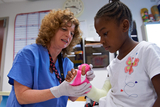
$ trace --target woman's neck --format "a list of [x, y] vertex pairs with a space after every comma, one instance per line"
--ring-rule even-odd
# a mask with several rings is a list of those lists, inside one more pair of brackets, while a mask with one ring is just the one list
[[56, 63], [57, 58], [61, 51], [62, 50], [58, 50], [51, 47], [49, 47], [48, 50], [52, 58], [54, 63]]

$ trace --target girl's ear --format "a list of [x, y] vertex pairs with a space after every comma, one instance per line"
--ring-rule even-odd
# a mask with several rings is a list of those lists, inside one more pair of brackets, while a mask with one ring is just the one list
[[123, 32], [127, 32], [129, 29], [129, 25], [130, 27], [129, 21], [126, 19], [124, 19], [122, 23], [123, 31]]

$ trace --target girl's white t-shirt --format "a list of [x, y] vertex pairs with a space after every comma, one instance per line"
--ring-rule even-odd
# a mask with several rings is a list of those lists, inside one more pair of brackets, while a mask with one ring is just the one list
[[106, 97], [101, 98], [99, 101], [99, 107], [152, 107], [157, 97], [157, 95], [153, 86], [152, 83], [151, 79], [156, 75], [160, 74], [160, 48], [155, 44], [143, 41], [142, 41], [127, 55], [122, 59], [120, 60], [117, 58], [114, 59], [107, 68], [107, 78], [105, 79], [109, 79], [112, 87], [108, 93]]

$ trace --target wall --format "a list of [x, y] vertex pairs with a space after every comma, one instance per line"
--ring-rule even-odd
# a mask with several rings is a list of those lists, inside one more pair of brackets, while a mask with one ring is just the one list
[[[24, 13], [38, 11], [53, 9], [58, 9], [62, 7], [65, 0], [46, 0], [44, 1], [32, 1], [16, 2], [12, 3], [0, 4], [0, 17], [9, 17], [9, 24], [7, 38], [6, 49], [5, 53], [6, 53], [5, 57], [3, 83], [3, 87], [2, 91], [10, 91], [11, 87], [12, 86], [8, 85], [8, 80], [7, 75], [12, 65], [13, 59], [13, 47], [14, 29], [14, 22], [16, 14], [20, 13]], [[81, 20], [85, 20], [87, 25], [88, 36], [97, 36], [97, 34], [95, 32], [93, 25], [93, 19], [98, 9], [105, 4], [108, 3], [108, 0], [82, 0], [84, 4], [85, 8], [84, 12], [83, 13], [78, 19]], [[150, 7], [156, 4], [156, 2], [150, 2], [150, 0], [120, 0], [123, 2], [130, 8], [133, 14], [133, 18], [136, 22], [137, 26], [138, 35], [140, 42], [142, 39], [141, 34], [141, 30], [140, 26], [142, 25], [142, 20], [140, 14], [140, 9], [146, 7], [144, 8], [148, 8], [150, 14]], [[98, 83], [101, 82], [105, 79], [105, 74], [104, 70], [95, 69], [96, 77], [94, 81], [92, 82], [95, 86], [100, 88], [103, 85]]]

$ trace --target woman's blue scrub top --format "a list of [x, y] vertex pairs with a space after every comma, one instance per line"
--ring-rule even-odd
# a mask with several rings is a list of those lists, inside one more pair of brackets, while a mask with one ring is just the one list
[[[15, 95], [14, 86], [14, 80], [15, 80], [21, 84], [33, 89], [39, 90], [48, 89], [52, 87], [57, 86], [60, 84], [54, 72], [52, 74], [50, 71], [50, 63], [48, 51], [46, 48], [40, 45], [36, 44], [32, 44], [32, 45], [25, 46], [23, 49], [18, 52], [13, 62], [13, 65], [8, 75], [9, 80], [9, 84], [13, 85], [12, 86], [12, 89], [7, 101], [7, 106], [5, 107], [66, 107], [68, 99], [68, 96], [63, 96], [59, 98], [55, 98], [50, 100], [34, 104], [32, 104], [20, 105], [17, 100]], [[64, 58], [63, 61], [63, 68], [64, 76], [66, 77], [68, 71], [69, 71], [74, 67], [72, 62], [71, 62], [69, 58]], [[60, 74], [59, 64], [58, 63], [58, 58], [55, 64], [56, 68]]]

